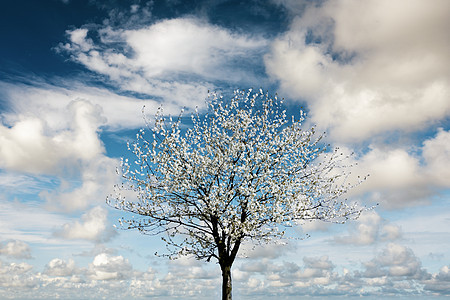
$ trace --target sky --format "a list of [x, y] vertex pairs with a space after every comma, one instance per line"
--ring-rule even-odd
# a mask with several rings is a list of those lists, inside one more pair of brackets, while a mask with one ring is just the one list
[[370, 299], [442, 299], [450, 296], [450, 28], [450, 0], [390, 0], [344, 1], [272, 0], [263, 1], [96, 0], [4, 0], [0, 15], [0, 299], [219, 299], [221, 290], [220, 267], [214, 262], [197, 261], [188, 257], [172, 260], [154, 255], [166, 251], [160, 239], [119, 228], [118, 219], [126, 214], [106, 205], [105, 200], [120, 179], [115, 173], [122, 157], [129, 155], [126, 145], [144, 125], [142, 107], [151, 116], [161, 104], [167, 114], [177, 115], [184, 106], [189, 113], [197, 106], [203, 111], [208, 90], [228, 94], [235, 89], [262, 88], [283, 98], [289, 114], [297, 114], [301, 108], [308, 114], [305, 126], [315, 125], [327, 133], [326, 142], [351, 154], [352, 174], [370, 174], [365, 182], [350, 192], [348, 199], [375, 208], [363, 213], [359, 219], [343, 225], [315, 222], [291, 228], [290, 239], [254, 248], [247, 242], [233, 266], [233, 294], [236, 299], [297, 299], [303, 295], [317, 299], [365, 298]]

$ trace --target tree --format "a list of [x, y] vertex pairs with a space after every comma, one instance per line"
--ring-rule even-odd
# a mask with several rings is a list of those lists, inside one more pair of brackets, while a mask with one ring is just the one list
[[[337, 169], [342, 165], [343, 155], [336, 150], [328, 151], [321, 141], [323, 135], [317, 135], [314, 128], [302, 130], [304, 116], [301, 110], [298, 120], [286, 118], [286, 111], [281, 109], [282, 102], [262, 92], [234, 91], [234, 95], [228, 102], [216, 94], [209, 97], [207, 114], [202, 116], [197, 112], [191, 115], [193, 125], [182, 134], [181, 128], [182, 114], [175, 120], [165, 117], [161, 109], [156, 113], [154, 125], [140, 130], [136, 140], [129, 148], [135, 156], [135, 164], [129, 164], [128, 160], [122, 160], [122, 175], [124, 182], [115, 196], [106, 201], [117, 209], [142, 216], [142, 218], [121, 219], [122, 226], [127, 229], [137, 229], [142, 233], [155, 235], [164, 234], [162, 239], [167, 243], [170, 257], [181, 255], [192, 255], [199, 259], [217, 259], [222, 272], [222, 299], [231, 299], [232, 292], [231, 269], [243, 241], [271, 242], [284, 236], [286, 228], [308, 220], [339, 222], [358, 217], [362, 210], [356, 204], [350, 205], [340, 197], [355, 185], [347, 183], [345, 171]], [[137, 195], [135, 200], [129, 201], [120, 192], [124, 190], [133, 190]]]

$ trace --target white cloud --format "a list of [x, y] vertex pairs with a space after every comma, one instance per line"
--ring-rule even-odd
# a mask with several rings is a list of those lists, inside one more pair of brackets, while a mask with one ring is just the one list
[[425, 281], [425, 285], [424, 289], [427, 290], [432, 291], [432, 292], [444, 295], [450, 295], [450, 270], [449, 266], [443, 266], [437, 274], [433, 274], [432, 278], [429, 280]]
[[[109, 194], [116, 180], [115, 169], [118, 165], [118, 161], [105, 156], [105, 149], [99, 136], [100, 126], [105, 123], [101, 107], [86, 100], [76, 100], [68, 102], [66, 106], [60, 104], [53, 107], [48, 111], [46, 106], [54, 103], [41, 104], [43, 99], [38, 97], [35, 108], [34, 115], [29, 115], [25, 112], [15, 120], [11, 126], [0, 125], [0, 167], [8, 171], [20, 172], [38, 175], [50, 175], [56, 177], [62, 184], [50, 191], [44, 185], [38, 193], [41, 198], [46, 200], [49, 208], [55, 210], [73, 211], [86, 208], [104, 201], [105, 195]], [[58, 114], [58, 118], [52, 118], [53, 114]], [[50, 116], [47, 121], [46, 116]]]
[[66, 115], [72, 120], [70, 129], [61, 131], [53, 135], [47, 133], [49, 130], [46, 125], [45, 120], [35, 117], [24, 118], [16, 122], [11, 128], [0, 125], [0, 167], [22, 172], [52, 174], [63, 171], [71, 163], [75, 163], [79, 160], [83, 161], [87, 161], [102, 153], [104, 149], [102, 144], [98, 137], [97, 133], [98, 127], [102, 122], [100, 108], [86, 101], [78, 100], [70, 103], [67, 107]]
[[100, 35], [100, 42], [96, 45], [87, 37], [88, 33], [87, 29], [76, 29], [68, 32], [70, 42], [59, 46], [59, 50], [68, 52], [73, 60], [83, 65], [94, 72], [108, 76], [120, 89], [161, 97], [168, 103], [186, 104], [191, 107], [201, 103], [207, 90], [215, 88], [210, 82], [215, 80], [228, 81], [236, 83], [249, 82], [249, 78], [255, 78], [254, 73], [247, 70], [245, 65], [259, 57], [267, 44], [265, 39], [232, 32], [228, 30], [194, 18], [181, 18], [160, 21], [149, 26], [131, 30], [117, 29], [106, 27], [92, 33]]
[[182, 107], [191, 108], [204, 106], [207, 93], [207, 86], [186, 85], [178, 82], [164, 83], [162, 87], [161, 93], [153, 93], [153, 87], [141, 81], [130, 81], [131, 85], [143, 83], [144, 92], [154, 95], [144, 99], [140, 99], [130, 96], [119, 95], [104, 88], [93, 87], [76, 80], [69, 82], [62, 80], [53, 85], [34, 80], [27, 84], [13, 84], [0, 81], [0, 94], [9, 105], [10, 111], [2, 112], [1, 118], [5, 126], [10, 127], [24, 120], [31, 119], [39, 119], [46, 132], [53, 133], [71, 129], [72, 120], [68, 108], [71, 102], [84, 101], [89, 102], [98, 109], [100, 113], [99, 125], [110, 130], [137, 128], [145, 126], [141, 112], [145, 105], [145, 113], [152, 116], [161, 104], [157, 97], [163, 97], [163, 107], [166, 114], [178, 115]]
[[448, 178], [450, 178], [450, 130], [446, 131], [442, 129], [439, 129], [437, 134], [434, 138], [426, 140], [423, 145], [422, 151], [422, 155], [426, 162], [427, 166], [426, 175], [433, 179], [436, 185], [449, 186]]
[[334, 240], [338, 243], [362, 245], [369, 245], [381, 241], [392, 241], [401, 237], [401, 231], [398, 226], [388, 223], [380, 217], [378, 213], [374, 211], [368, 211], [363, 213], [357, 221], [350, 224], [349, 235], [343, 236], [335, 236]]
[[247, 262], [236, 268], [234, 273], [239, 292], [248, 295], [267, 295], [267, 299], [287, 295], [323, 296], [338, 295], [344, 297], [348, 295], [362, 295], [382, 298], [389, 290], [397, 295], [430, 295], [422, 289], [426, 283], [430, 291], [434, 291], [438, 295], [445, 295], [449, 290], [446, 281], [448, 277], [448, 266], [442, 267], [439, 273], [432, 275], [422, 268], [421, 261], [410, 248], [397, 244], [391, 243], [371, 259], [362, 264], [363, 270], [361, 271], [352, 267], [353, 270], [343, 268], [341, 272], [334, 271], [335, 265], [328, 256], [314, 257], [305, 257], [303, 267], [291, 262], [278, 263], [274, 261], [264, 260], [257, 263]]
[[[130, 128], [134, 128], [143, 126], [143, 122], [141, 114], [142, 107], [145, 105], [148, 113], [156, 111], [160, 104], [158, 101], [151, 99], [140, 100], [133, 97], [121, 96], [102, 88], [87, 86], [77, 80], [70, 82], [61, 81], [56, 86], [37, 81], [33, 81], [28, 84], [13, 84], [0, 81], [0, 92], [2, 96], [8, 103], [10, 111], [2, 112], [2, 119], [7, 126], [10, 127], [19, 122], [28, 119], [39, 119], [47, 133], [59, 132], [71, 129], [73, 118], [73, 113], [71, 116], [69, 107], [71, 102], [85, 101], [91, 103], [97, 112], [98, 119], [97, 124], [113, 129]], [[164, 107], [167, 113], [178, 114], [180, 109], [180, 104], [167, 103]], [[202, 97], [204, 100], [205, 93]]]
[[335, 267], [330, 261], [328, 256], [323, 256], [321, 257], [306, 257], [303, 259], [305, 266], [305, 267], [309, 268], [325, 270], [331, 270]]
[[90, 278], [94, 280], [118, 280], [129, 279], [132, 274], [132, 267], [128, 260], [123, 258], [122, 256], [113, 256], [103, 253], [96, 256], [93, 261], [89, 266], [88, 273]]
[[38, 282], [37, 278], [31, 273], [33, 267], [29, 264], [25, 263], [15, 263], [5, 264], [0, 261], [0, 287], [3, 287], [0, 290], [0, 297], [3, 292], [9, 292], [10, 295], [8, 298], [17, 298], [21, 294], [17, 291], [23, 288], [28, 289], [32, 289], [36, 287]]
[[[129, 261], [122, 256], [118, 256], [102, 253], [95, 256], [87, 268], [78, 268], [72, 258], [67, 261], [57, 258], [51, 260], [45, 267], [43, 272], [33, 271], [32, 266], [25, 263], [0, 264], [0, 297], [13, 298], [19, 296], [33, 298], [48, 298], [52, 295], [75, 299], [107, 297], [132, 299], [133, 298], [154, 297], [165, 299], [180, 297], [184, 299], [208, 299], [220, 297], [220, 272], [218, 266], [214, 265], [209, 269], [207, 264], [187, 258], [181, 260], [169, 261], [167, 272], [157, 272], [151, 268], [144, 272], [135, 271]], [[436, 274], [431, 275], [421, 267], [421, 262], [409, 248], [396, 244], [390, 244], [372, 259], [363, 264], [361, 271], [344, 269], [339, 273], [335, 271], [335, 265], [328, 256], [314, 257], [305, 257], [303, 267], [293, 262], [282, 262], [266, 259], [258, 261], [246, 261], [241, 265], [235, 265], [233, 271], [234, 295], [244, 299], [252, 299], [259, 296], [263, 299], [285, 296], [289, 299], [289, 295], [321, 296], [338, 295], [362, 295], [375, 297], [383, 295], [390, 289], [397, 295], [418, 295], [427, 296], [448, 294], [449, 267], [444, 265]]]
[[[243, 35], [234, 34], [227, 30], [195, 19], [173, 19], [159, 22], [147, 28], [137, 30], [125, 31], [121, 33], [125, 38], [127, 45], [133, 49], [135, 53], [131, 61], [122, 61], [123, 56], [115, 57], [114, 62], [130, 64], [136, 69], [144, 71], [146, 77], [164, 76], [168, 73], [185, 72], [200, 75], [207, 78], [224, 79], [219, 77], [225, 75], [217, 68], [229, 65], [231, 60], [248, 55], [266, 45], [266, 40], [254, 38]], [[107, 29], [106, 34], [115, 36], [117, 34]]]
[[80, 172], [79, 178], [73, 182], [70, 177], [65, 180], [62, 176], [62, 183], [57, 187], [51, 190], [42, 190], [38, 196], [46, 201], [46, 206], [49, 210], [70, 211], [83, 210], [92, 206], [104, 203], [106, 196], [113, 190], [113, 186], [118, 180], [115, 170], [119, 164], [118, 160], [109, 158], [105, 156], [100, 156], [87, 163], [79, 165], [74, 171]]
[[47, 186], [51, 184], [52, 180], [51, 176], [34, 176], [29, 174], [25, 174], [18, 172], [5, 172], [0, 169], [0, 185], [5, 194], [9, 192], [13, 193], [19, 190], [23, 193], [33, 194], [37, 194], [43, 189]]
[[327, 287], [332, 284], [335, 284], [338, 280], [338, 274], [333, 272], [334, 264], [330, 261], [328, 256], [320, 257], [303, 257], [304, 264], [303, 269], [294, 262], [284, 262], [280, 264], [266, 259], [256, 262], [246, 262], [236, 268], [233, 274], [238, 281], [239, 290], [245, 294], [263, 294], [267, 295], [268, 299], [276, 297], [280, 295], [307, 295], [314, 291], [315, 295], [323, 287]]
[[391, 243], [373, 259], [365, 264], [366, 269], [362, 276], [370, 278], [387, 276], [388, 275], [394, 277], [407, 277], [413, 279], [425, 279], [429, 277], [428, 273], [423, 269], [420, 260], [415, 255], [411, 249], [402, 245]]
[[71, 44], [67, 44], [67, 45], [71, 51], [88, 51], [92, 49], [93, 47], [93, 43], [91, 39], [87, 39], [87, 35], [88, 31], [87, 29], [74, 29], [76, 30], [69, 31], [69, 38], [71, 42]]
[[47, 264], [43, 273], [49, 276], [70, 276], [74, 275], [76, 271], [75, 262], [71, 259], [70, 258], [67, 262], [61, 259], [57, 258], [53, 259]]
[[403, 188], [420, 183], [422, 180], [419, 160], [412, 156], [405, 149], [384, 149], [374, 148], [365, 155], [363, 157], [359, 162], [363, 167], [370, 172], [370, 184], [372, 189], [387, 188]]
[[5, 274], [5, 273], [17, 275], [23, 274], [31, 270], [32, 268], [32, 266], [26, 263], [12, 263], [8, 265], [3, 265], [2, 261], [1, 263], [0, 261], [0, 274]]
[[10, 240], [19, 240], [28, 243], [44, 243], [50, 245], [61, 244], [61, 242], [51, 238], [53, 229], [67, 222], [67, 218], [59, 214], [51, 213], [43, 209], [42, 206], [32, 202], [28, 202], [25, 204], [18, 202], [9, 202], [2, 199], [0, 202], [0, 233], [3, 238]]
[[268, 74], [279, 80], [283, 92], [295, 98], [307, 100], [311, 119], [320, 126], [329, 128], [330, 135], [333, 139], [343, 141], [358, 141], [368, 139], [377, 134], [398, 129], [408, 131], [422, 128], [435, 121], [441, 120], [450, 114], [449, 89], [450, 74], [447, 67], [450, 63], [448, 53], [449, 41], [446, 28], [450, 26], [449, 19], [446, 12], [450, 9], [449, 1], [367, 1], [363, 3], [356, 1], [329, 1], [318, 7], [312, 6], [300, 17], [295, 18], [291, 25], [291, 29], [272, 44], [272, 52], [265, 58]]
[[3, 255], [15, 258], [27, 258], [25, 259], [31, 258], [31, 250], [29, 246], [29, 245], [22, 241], [18, 240], [10, 240], [12, 241], [0, 242], [0, 255]]
[[[395, 209], [410, 206], [429, 204], [433, 196], [441, 194], [450, 187], [450, 183], [447, 179], [449, 176], [450, 162], [449, 158], [450, 150], [448, 146], [450, 139], [450, 132], [439, 128], [436, 135], [425, 139], [422, 146], [408, 145], [404, 146], [376, 144], [370, 145], [368, 151], [358, 157], [351, 158], [349, 163], [358, 164], [352, 168], [353, 180], [356, 181], [356, 175], [364, 176], [368, 174], [371, 175], [360, 186], [350, 191], [349, 195], [354, 196], [369, 192], [371, 200], [375, 203], [380, 203], [384, 208]], [[352, 151], [344, 146], [340, 148], [346, 154]]]
[[169, 271], [165, 278], [170, 278], [171, 282], [171, 285], [176, 286], [182, 277], [186, 280], [199, 280], [203, 279], [210, 280], [216, 280], [219, 275], [219, 265], [213, 264], [209, 264], [204, 261], [197, 260], [193, 257], [182, 256], [182, 257], [169, 261], [168, 265]]
[[89, 211], [81, 217], [81, 221], [76, 221], [72, 223], [67, 223], [61, 226], [63, 227], [56, 231], [54, 235], [67, 239], [84, 239], [99, 242], [104, 242], [110, 240], [115, 234], [116, 236], [116, 231], [112, 227], [108, 227], [107, 212], [103, 207], [97, 206]]
[[[95, 89], [79, 93], [62, 88], [45, 86], [50, 89], [23, 86], [22, 87], [6, 84], [2, 87], [8, 87], [7, 98], [13, 104], [12, 110], [19, 114], [4, 114], [3, 116], [8, 125], [0, 125], [0, 166], [7, 171], [12, 171], [33, 174], [37, 181], [41, 181], [39, 176], [44, 174], [58, 177], [61, 185], [49, 191], [45, 184], [39, 185], [41, 189], [35, 193], [48, 202], [48, 208], [59, 210], [72, 211], [86, 208], [104, 201], [105, 196], [111, 192], [113, 185], [116, 181], [115, 169], [118, 165], [118, 161], [105, 156], [105, 150], [99, 135], [101, 126], [106, 122], [101, 106], [76, 96], [89, 96], [111, 110], [112, 116], [112, 127], [124, 124], [126, 118], [135, 125], [144, 123], [139, 115], [143, 104], [134, 99], [135, 110], [132, 117], [126, 113], [126, 99], [120, 98], [108, 106], [106, 102], [109, 93], [102, 94], [101, 90]], [[124, 102], [112, 109], [120, 101]], [[25, 106], [26, 99], [31, 99]], [[115, 120], [114, 116], [118, 117], [120, 121]], [[150, 102], [150, 110], [154, 102]]]

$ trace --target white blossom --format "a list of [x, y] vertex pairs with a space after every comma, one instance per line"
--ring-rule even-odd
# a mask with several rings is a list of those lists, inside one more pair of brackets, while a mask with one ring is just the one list
[[[191, 115], [192, 126], [182, 134], [181, 126], [182, 112], [176, 119], [164, 117], [162, 108], [158, 109], [153, 123], [137, 133], [137, 140], [128, 147], [135, 154], [135, 162], [122, 161], [122, 173], [125, 183], [120, 187], [114, 203], [115, 207], [141, 216], [141, 218], [122, 219], [121, 224], [128, 229], [136, 228], [146, 234], [167, 233], [163, 238], [169, 246], [171, 257], [190, 254], [202, 259], [217, 258], [221, 266], [227, 259], [230, 267], [242, 242], [248, 239], [265, 242], [280, 238], [284, 233], [283, 226], [292, 226], [298, 222], [308, 220], [343, 222], [350, 218], [358, 217], [362, 209], [354, 205], [350, 205], [341, 197], [353, 186], [347, 182], [343, 166], [344, 157], [337, 149], [329, 152], [323, 144], [321, 134], [316, 134], [315, 128], [303, 129], [304, 114], [301, 110], [298, 119], [288, 118], [280, 100], [272, 98], [261, 90], [257, 92], [237, 90], [228, 102], [216, 94], [211, 94], [208, 101], [209, 107], [207, 115], [200, 115], [198, 111]], [[126, 200], [120, 193], [127, 189], [135, 191], [137, 200]]]

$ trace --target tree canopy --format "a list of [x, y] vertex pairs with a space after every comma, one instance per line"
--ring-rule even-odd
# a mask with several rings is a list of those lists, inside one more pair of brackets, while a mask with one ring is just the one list
[[[304, 114], [301, 110], [297, 118], [288, 118], [280, 100], [260, 90], [255, 92], [237, 90], [229, 101], [216, 94], [209, 95], [207, 114], [191, 113], [192, 124], [183, 130], [183, 112], [176, 118], [166, 117], [161, 107], [151, 122], [137, 134], [137, 140], [128, 146], [135, 157], [133, 164], [126, 159], [122, 161], [122, 176], [125, 182], [118, 187], [118, 193], [107, 201], [115, 208], [141, 216], [137, 218], [122, 218], [121, 223], [125, 229], [137, 229], [145, 234], [162, 235], [163, 240], [168, 244], [169, 256], [192, 255], [199, 259], [217, 259], [222, 269], [231, 267], [241, 244], [247, 240], [270, 242], [283, 236], [286, 228], [305, 221], [314, 220], [341, 222], [358, 217], [363, 209], [354, 204], [350, 204], [342, 197], [353, 185], [347, 182], [347, 175], [342, 168], [345, 157], [336, 149], [329, 151], [322, 141], [323, 135], [315, 133], [315, 127], [303, 129]], [[135, 192], [136, 199], [127, 200], [123, 193], [125, 189]], [[227, 273], [228, 278], [231, 298], [231, 276]]]

